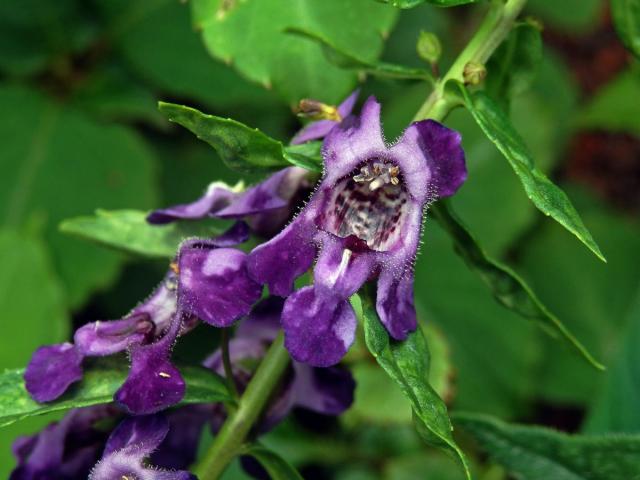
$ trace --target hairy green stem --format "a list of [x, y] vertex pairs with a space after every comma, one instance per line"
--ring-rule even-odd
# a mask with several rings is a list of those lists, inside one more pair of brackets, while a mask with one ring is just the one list
[[491, 55], [506, 37], [511, 30], [517, 17], [525, 5], [527, 0], [493, 0], [491, 7], [474, 35], [443, 77], [439, 79], [430, 95], [421, 107], [414, 118], [414, 122], [429, 118], [442, 121], [451, 110], [456, 106], [456, 102], [445, 95], [445, 86], [449, 80], [464, 81], [463, 74], [465, 66], [471, 62], [485, 64]]
[[[231, 412], [207, 453], [196, 469], [196, 473], [201, 480], [217, 480], [235, 456], [240, 453], [249, 431], [260, 416], [272, 393], [279, 382], [289, 362], [289, 356], [284, 346], [284, 334], [280, 333], [262, 361], [238, 403], [237, 409]], [[492, 6], [475, 34], [444, 76], [436, 83], [432, 92], [416, 114], [414, 121], [430, 118], [441, 121], [456, 105], [455, 101], [448, 98], [445, 93], [445, 85], [450, 80], [464, 81], [463, 74], [465, 66], [470, 62], [484, 64], [509, 33], [517, 17], [525, 5], [526, 0], [493, 0]], [[228, 339], [223, 332], [223, 361], [227, 378], [233, 384], [228, 353]]]
[[201, 480], [217, 480], [229, 464], [240, 451], [250, 430], [260, 416], [272, 393], [279, 382], [290, 360], [288, 353], [284, 346], [284, 337], [281, 331], [267, 352], [239, 401], [237, 410], [229, 415], [210, 448], [198, 466], [195, 472]]

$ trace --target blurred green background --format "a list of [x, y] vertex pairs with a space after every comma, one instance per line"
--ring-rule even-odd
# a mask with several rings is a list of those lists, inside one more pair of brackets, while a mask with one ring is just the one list
[[[283, 53], [282, 65], [269, 65], [264, 79], [254, 65], [226, 64], [209, 55], [188, 6], [173, 0], [8, 0], [0, 3], [0, 307], [0, 369], [24, 367], [36, 346], [68, 339], [75, 324], [122, 316], [159, 281], [166, 266], [130, 258], [61, 234], [56, 225], [65, 218], [93, 212], [97, 208], [154, 208], [196, 198], [213, 179], [235, 181], [239, 175], [226, 169], [211, 149], [187, 132], [166, 122], [156, 110], [156, 100], [184, 103], [212, 114], [234, 118], [285, 141], [300, 127], [290, 108], [302, 96], [337, 103], [360, 82], [364, 95], [375, 94], [382, 102], [386, 137], [391, 141], [405, 128], [428, 92], [424, 84], [374, 80], [330, 67], [315, 44], [304, 44], [305, 65], [292, 64]], [[533, 87], [513, 100], [509, 112], [541, 167], [568, 192], [607, 257], [608, 264], [600, 262], [555, 222], [542, 217], [528, 200], [506, 162], [463, 111], [455, 111], [445, 123], [462, 132], [470, 175], [453, 204], [487, 250], [510, 264], [527, 279], [546, 303], [609, 368], [606, 374], [596, 372], [574, 354], [498, 304], [477, 276], [455, 255], [445, 234], [429, 218], [417, 269], [417, 297], [425, 321], [434, 328], [454, 366], [448, 401], [450, 408], [491, 413], [505, 419], [545, 424], [571, 431], [640, 431], [640, 203], [640, 72], [612, 31], [607, 4], [599, 0], [531, 0], [526, 12], [544, 23], [544, 59]], [[305, 419], [285, 424], [270, 441], [312, 478], [363, 479], [373, 478], [406, 479], [430, 473], [437, 479], [460, 478], [454, 464], [426, 452], [411, 433], [409, 411], [400, 395], [378, 393], [386, 377], [361, 365], [355, 371], [360, 384], [356, 404], [343, 421], [319, 433], [304, 429]], [[438, 33], [443, 45], [443, 71], [473, 31], [483, 6], [443, 10], [426, 6], [402, 12], [369, 0], [357, 1], [380, 29], [359, 32], [359, 23], [342, 18], [345, 42], [352, 37], [367, 44], [361, 55], [421, 67], [414, 47], [421, 29]], [[52, 418], [30, 419], [0, 430], [0, 478], [5, 478], [13, 464], [9, 448], [14, 436], [36, 430]], [[331, 454], [331, 441], [351, 446], [343, 455]], [[483, 479], [500, 478], [500, 470], [486, 468]], [[206, 34], [210, 49], [225, 33]], [[393, 441], [380, 440], [393, 424]], [[228, 478], [241, 478], [236, 470]], [[313, 466], [328, 461], [330, 467]]]

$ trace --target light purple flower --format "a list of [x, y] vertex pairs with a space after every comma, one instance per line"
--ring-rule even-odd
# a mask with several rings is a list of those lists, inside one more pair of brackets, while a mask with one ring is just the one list
[[245, 219], [253, 230], [260, 235], [267, 236], [278, 230], [289, 218], [301, 191], [309, 190], [311, 186], [307, 178], [310, 172], [298, 167], [290, 167], [279, 171], [244, 191], [239, 186], [230, 187], [221, 182], [213, 182], [202, 197], [193, 202], [153, 211], [147, 217], [148, 222], [154, 224], [163, 224], [178, 220], [194, 220], [209, 217], [225, 219]]
[[324, 138], [333, 128], [350, 115], [359, 95], [359, 88], [348, 96], [337, 108], [337, 118], [333, 119], [325, 119], [312, 122], [307, 125], [296, 134], [290, 142], [294, 145]]
[[182, 244], [178, 256], [177, 263], [179, 272], [178, 299], [180, 311], [196, 316], [205, 322], [218, 327], [226, 327], [248, 313], [255, 302], [260, 298], [263, 286], [250, 278], [246, 269], [247, 253], [231, 248], [218, 248], [212, 241], [204, 239], [193, 239]]
[[195, 476], [184, 470], [163, 470], [148, 465], [144, 462], [161, 444], [169, 431], [169, 423], [162, 414], [133, 417], [125, 419], [112, 433], [107, 441], [103, 456], [99, 463], [95, 466], [90, 475], [89, 480], [138, 479], [143, 480], [194, 480]]
[[174, 271], [170, 272], [147, 300], [135, 308], [123, 319], [111, 321], [98, 321], [79, 327], [74, 336], [74, 344], [67, 343], [39, 348], [34, 354], [25, 372], [25, 387], [36, 401], [42, 402], [54, 400], [64, 393], [69, 386], [82, 378], [82, 361], [86, 357], [111, 355], [123, 351], [130, 352], [132, 366], [128, 377], [114, 398], [130, 412], [140, 414], [158, 411], [181, 400], [185, 390], [185, 383], [178, 371], [169, 360], [173, 343], [182, 330], [192, 327], [194, 322], [177, 309], [177, 279]]
[[[304, 210], [281, 232], [271, 240], [255, 248], [249, 255], [248, 268], [252, 277], [268, 286], [272, 294], [287, 297], [282, 316], [286, 345], [294, 359], [317, 366], [333, 365], [340, 361], [355, 338], [356, 318], [348, 299], [369, 279], [378, 278], [376, 309], [382, 322], [393, 338], [401, 340], [417, 327], [413, 296], [413, 264], [418, 246], [425, 207], [437, 198], [452, 195], [466, 179], [466, 168], [459, 134], [430, 119], [411, 124], [395, 144], [389, 146], [384, 143], [380, 122], [380, 106], [372, 96], [367, 101], [359, 117], [349, 117], [330, 131], [323, 145], [324, 173], [320, 184]], [[310, 268], [318, 255], [313, 284], [293, 293], [293, 281]]]

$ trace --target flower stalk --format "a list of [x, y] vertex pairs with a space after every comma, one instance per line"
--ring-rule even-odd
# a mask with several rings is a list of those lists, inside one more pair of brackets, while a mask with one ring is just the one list
[[[197, 474], [201, 480], [215, 480], [219, 478], [233, 458], [241, 452], [247, 436], [253, 426], [258, 419], [282, 376], [290, 360], [289, 355], [284, 346], [284, 337], [282, 331], [271, 346], [239, 401], [237, 410], [229, 416], [207, 453], [196, 469]], [[445, 87], [449, 79], [464, 82], [465, 67], [471, 62], [483, 65], [510, 32], [516, 19], [526, 4], [526, 0], [493, 0], [490, 9], [477, 31], [446, 73], [435, 85], [434, 89], [415, 115], [414, 121], [429, 119], [442, 121], [457, 104], [456, 100], [446, 96]]]
[[527, 0], [493, 0], [491, 7], [474, 35], [443, 77], [437, 81], [433, 90], [427, 99], [420, 108], [413, 120], [417, 121], [427, 119], [442, 121], [451, 110], [457, 105], [456, 101], [446, 95], [445, 86], [451, 80], [464, 81], [464, 74], [465, 68], [469, 63], [484, 65], [489, 58], [510, 32], [516, 19], [524, 7]]
[[237, 410], [228, 417], [213, 443], [196, 469], [195, 472], [201, 480], [217, 480], [229, 464], [241, 450], [247, 436], [249, 432], [258, 419], [268, 401], [279, 382], [290, 360], [289, 355], [284, 346], [284, 336], [281, 331], [267, 352], [239, 401]]

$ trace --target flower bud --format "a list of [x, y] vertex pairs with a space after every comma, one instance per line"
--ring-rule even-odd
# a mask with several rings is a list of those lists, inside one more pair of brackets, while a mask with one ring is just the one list
[[471, 61], [466, 64], [463, 71], [463, 77], [465, 85], [478, 85], [483, 81], [486, 76], [486, 69], [484, 65], [480, 63]]
[[442, 48], [438, 37], [432, 32], [421, 31], [417, 42], [416, 49], [419, 56], [430, 64], [434, 64], [438, 62], [442, 52]]
[[337, 107], [332, 105], [328, 105], [313, 99], [302, 99], [294, 110], [297, 115], [302, 117], [309, 118], [313, 120], [330, 120], [338, 122], [342, 120], [342, 119]]

